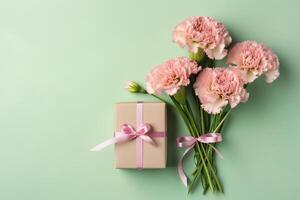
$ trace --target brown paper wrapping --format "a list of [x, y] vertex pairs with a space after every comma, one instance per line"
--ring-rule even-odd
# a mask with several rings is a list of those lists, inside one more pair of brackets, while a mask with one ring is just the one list
[[[143, 168], [166, 168], [166, 156], [167, 138], [165, 137], [154, 137], [152, 138], [155, 142], [155, 145], [143, 141]], [[166, 107], [165, 103], [143, 102], [143, 122], [151, 125], [152, 131], [165, 132], [167, 137], [166, 128]], [[131, 141], [122, 143], [115, 144], [115, 152], [116, 168], [137, 168], [136, 159], [136, 144], [135, 139]], [[120, 131], [122, 125], [126, 123], [130, 125], [136, 129], [136, 102], [131, 102], [127, 103], [117, 103], [115, 108], [116, 112], [116, 118], [115, 131]]]

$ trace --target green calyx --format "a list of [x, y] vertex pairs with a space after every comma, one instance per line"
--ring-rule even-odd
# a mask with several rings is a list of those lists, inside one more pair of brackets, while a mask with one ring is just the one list
[[190, 52], [189, 53], [189, 58], [197, 62], [197, 63], [201, 63], [204, 59], [205, 58], [205, 54], [203, 50], [204, 49], [198, 48], [198, 51], [196, 53]]

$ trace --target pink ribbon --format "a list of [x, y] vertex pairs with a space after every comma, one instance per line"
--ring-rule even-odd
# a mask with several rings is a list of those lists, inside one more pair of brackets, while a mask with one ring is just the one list
[[99, 151], [112, 144], [126, 142], [139, 138], [144, 141], [154, 144], [156, 144], [155, 143], [152, 138], [148, 135], [147, 135], [151, 129], [151, 127], [149, 124], [145, 124], [136, 131], [131, 126], [127, 124], [123, 124], [120, 132], [115, 132], [115, 134], [114, 138], [109, 139], [97, 145], [93, 148], [92, 147], [91, 151]]
[[222, 141], [222, 137], [221, 134], [217, 133], [209, 133], [200, 136], [197, 138], [196, 138], [192, 136], [183, 136], [179, 137], [176, 139], [176, 143], [177, 147], [183, 148], [187, 148], [179, 161], [178, 166], [178, 173], [181, 180], [186, 187], [188, 186], [188, 179], [185, 173], [183, 164], [183, 160], [187, 154], [191, 151], [197, 142], [209, 144], [221, 158], [223, 159], [223, 158], [222, 154], [210, 143], [217, 143]]

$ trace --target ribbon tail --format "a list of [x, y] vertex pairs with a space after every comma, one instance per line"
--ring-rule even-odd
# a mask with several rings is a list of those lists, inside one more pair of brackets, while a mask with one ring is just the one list
[[185, 151], [179, 161], [178, 166], [178, 174], [182, 182], [185, 186], [186, 187], [188, 187], [188, 178], [186, 174], [185, 174], [183, 162], [184, 158], [187, 156], [191, 149], [193, 149], [194, 145], [192, 146], [185, 150]]
[[109, 139], [97, 145], [91, 149], [89, 150], [92, 151], [99, 151], [110, 145], [114, 144], [116, 141], [116, 139], [114, 138], [110, 138], [112, 139]]
[[222, 159], [224, 159], [223, 155], [221, 153], [217, 148], [210, 144], [209, 145], [210, 147], [214, 149], [217, 155]]
[[123, 135], [117, 135], [113, 138], [107, 140], [97, 145], [91, 149], [89, 150], [92, 151], [100, 151], [106, 147], [113, 144], [118, 143], [124, 142], [132, 139], [133, 137], [129, 135], [125, 135], [125, 134]]

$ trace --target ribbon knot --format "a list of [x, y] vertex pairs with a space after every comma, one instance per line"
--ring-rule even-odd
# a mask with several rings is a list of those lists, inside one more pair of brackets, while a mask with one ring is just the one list
[[120, 132], [116, 132], [115, 135], [115, 137], [124, 137], [126, 141], [138, 138], [138, 137], [147, 142], [154, 144], [154, 140], [148, 135], [150, 133], [151, 129], [151, 128], [150, 124], [145, 123], [147, 124], [142, 124], [142, 126], [141, 126], [136, 130], [131, 126], [127, 124], [123, 124]]
[[176, 139], [176, 143], [177, 147], [183, 148], [187, 148], [179, 161], [178, 166], [178, 173], [181, 180], [186, 187], [188, 186], [188, 179], [185, 173], [183, 164], [183, 160], [187, 154], [191, 151], [196, 144], [197, 142], [202, 143], [208, 144], [211, 148], [213, 148], [219, 157], [223, 159], [223, 158], [222, 154], [210, 143], [217, 143], [222, 141], [222, 135], [219, 133], [208, 133], [198, 137], [188, 136], [183, 136], [179, 137]]
[[119, 132], [115, 132], [115, 133], [114, 137], [99, 144], [90, 150], [93, 151], [99, 151], [108, 146], [114, 144], [118, 143], [127, 142], [133, 140], [137, 138], [140, 138], [145, 141], [150, 143], [155, 144], [154, 140], [147, 134], [151, 132], [151, 128], [150, 124], [146, 124], [148, 123], [144, 124], [143, 124], [136, 130], [131, 126], [127, 124], [123, 124], [121, 129]]

